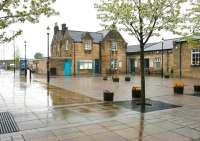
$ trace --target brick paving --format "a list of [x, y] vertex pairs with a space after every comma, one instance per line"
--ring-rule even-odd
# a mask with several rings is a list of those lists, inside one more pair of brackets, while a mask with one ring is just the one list
[[[182, 106], [182, 107], [145, 113], [141, 113], [121, 106], [110, 103], [104, 103], [100, 101], [102, 97], [102, 90], [107, 87], [110, 88], [117, 88], [115, 100], [130, 100], [130, 92], [128, 89], [133, 85], [139, 84], [139, 77], [132, 77], [132, 81], [128, 83], [123, 81], [123, 75], [119, 84], [113, 84], [112, 80], [103, 81], [101, 77], [64, 78], [59, 77], [51, 79], [51, 86], [48, 93], [44, 77], [35, 77], [31, 83], [16, 76], [14, 81], [12, 72], [2, 72], [0, 75], [0, 112], [11, 112], [21, 131], [14, 133], [0, 135], [0, 141], [113, 141], [186, 141], [190, 141], [200, 139], [200, 97], [197, 97], [185, 95], [174, 95], [172, 89], [175, 79], [171, 79], [163, 80], [157, 77], [147, 77], [147, 90], [148, 96], [152, 99]], [[192, 93], [192, 87], [194, 80], [187, 79], [183, 80], [186, 84], [186, 93]]]

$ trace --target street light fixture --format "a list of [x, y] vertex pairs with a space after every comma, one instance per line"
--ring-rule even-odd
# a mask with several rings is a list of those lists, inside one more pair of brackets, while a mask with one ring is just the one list
[[47, 81], [48, 85], [50, 81], [50, 77], [49, 64], [49, 36], [50, 32], [49, 34], [50, 30], [50, 28], [48, 25], [47, 30]]
[[163, 50], [164, 42], [164, 38], [162, 38], [162, 60], [161, 58], [162, 62], [161, 75], [162, 79], [164, 75], [163, 70], [163, 65], [164, 67], [163, 60]]
[[25, 59], [24, 64], [25, 62], [25, 78], [27, 75], [27, 65], [26, 52], [26, 46], [27, 42], [25, 41], [24, 40], [25, 52]]

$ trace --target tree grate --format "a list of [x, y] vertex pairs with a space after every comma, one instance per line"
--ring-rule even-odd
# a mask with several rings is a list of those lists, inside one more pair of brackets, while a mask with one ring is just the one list
[[19, 129], [11, 113], [7, 112], [1, 112], [0, 115], [0, 134], [4, 134], [9, 133], [18, 132], [19, 130]]

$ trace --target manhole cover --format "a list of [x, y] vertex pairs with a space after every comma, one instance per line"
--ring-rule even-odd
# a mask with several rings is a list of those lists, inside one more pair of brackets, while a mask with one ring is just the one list
[[19, 129], [11, 113], [7, 112], [1, 112], [0, 115], [0, 134], [4, 134], [8, 133], [17, 132], [19, 131]]

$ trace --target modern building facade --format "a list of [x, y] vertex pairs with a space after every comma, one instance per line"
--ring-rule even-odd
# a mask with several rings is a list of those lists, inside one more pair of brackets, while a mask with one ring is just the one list
[[[51, 45], [50, 68], [51, 74], [56, 75], [68, 75], [91, 74], [106, 74], [115, 72], [116, 73], [125, 73], [127, 68], [126, 63], [126, 46], [127, 44], [119, 32], [115, 31], [116, 30], [111, 31], [107, 31], [89, 32], [69, 30], [66, 26], [67, 25], [63, 23], [60, 31], [58, 25], [55, 25], [54, 29], [54, 33]], [[37, 64], [38, 67], [37, 72], [40, 73], [46, 73], [46, 68], [42, 67], [47, 62], [44, 60], [40, 60]]]

